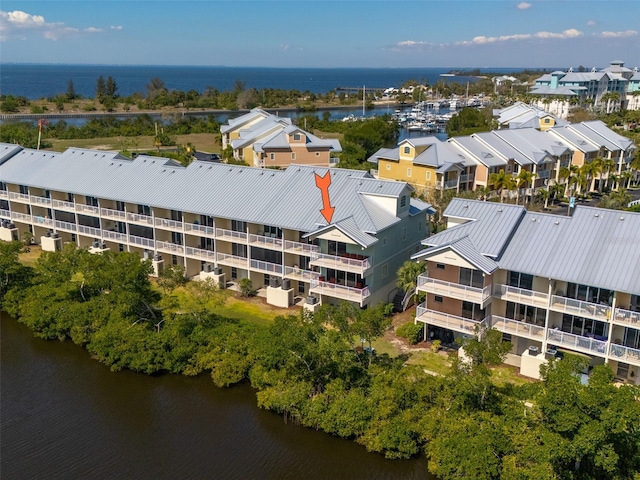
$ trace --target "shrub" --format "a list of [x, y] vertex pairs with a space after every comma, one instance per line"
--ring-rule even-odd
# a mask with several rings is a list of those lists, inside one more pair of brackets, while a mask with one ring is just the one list
[[252, 282], [249, 278], [244, 278], [239, 281], [238, 285], [242, 296], [244, 297], [248, 297], [253, 295], [254, 293]]
[[422, 324], [415, 324], [412, 322], [408, 322], [401, 325], [396, 329], [396, 336], [407, 339], [410, 345], [418, 343], [422, 338], [423, 328]]

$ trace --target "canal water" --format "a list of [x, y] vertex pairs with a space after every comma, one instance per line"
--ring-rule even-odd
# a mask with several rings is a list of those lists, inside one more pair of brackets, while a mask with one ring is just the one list
[[297, 479], [434, 479], [426, 473], [425, 456], [409, 460], [386, 460], [380, 455], [369, 453], [354, 442], [336, 438], [324, 433], [285, 423], [280, 415], [258, 409], [254, 392], [248, 384], [225, 389], [216, 388], [208, 377], [192, 378], [174, 375], [147, 376], [130, 372], [112, 372], [105, 366], [91, 359], [86, 351], [70, 342], [45, 341], [33, 337], [29, 329], [0, 313], [0, 374], [1, 456], [0, 475], [3, 480], [22, 479]]

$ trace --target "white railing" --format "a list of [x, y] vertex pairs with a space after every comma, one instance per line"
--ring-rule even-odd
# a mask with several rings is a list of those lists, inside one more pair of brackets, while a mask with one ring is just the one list
[[38, 224], [46, 226], [53, 226], [55, 222], [51, 219], [46, 217], [33, 215], [32, 220], [34, 224]]
[[468, 301], [472, 301], [475, 303], [481, 303], [490, 297], [491, 291], [491, 287], [487, 286], [483, 288], [473, 287], [431, 278], [425, 275], [420, 275], [418, 279], [417, 289], [422, 291]]
[[378, 178], [379, 174], [379, 170], [375, 169], [370, 169], [370, 173], [374, 178]]
[[417, 307], [416, 312], [416, 320], [429, 324], [468, 334], [475, 334], [477, 327], [482, 327], [487, 326], [488, 322], [486, 318], [480, 321], [466, 318], [428, 309], [424, 305], [424, 303]]
[[596, 340], [594, 338], [577, 335], [553, 329], [548, 331], [547, 338], [549, 342], [558, 345], [571, 348], [579, 351], [601, 355], [606, 355], [606, 341]]
[[99, 208], [91, 205], [76, 204], [76, 211], [79, 213], [87, 213], [93, 215], [99, 215]]
[[78, 233], [79, 233], [97, 238], [101, 238], [102, 236], [101, 230], [98, 228], [91, 227], [82, 225], [78, 225], [77, 228]]
[[616, 323], [631, 326], [635, 328], [640, 328], [640, 313], [619, 308], [616, 308], [613, 318], [614, 323]]
[[198, 232], [199, 234], [211, 237], [215, 236], [215, 228], [213, 227], [196, 224], [189, 223], [185, 223], [184, 225], [186, 233], [194, 232]]
[[277, 250], [282, 250], [283, 244], [283, 240], [280, 238], [268, 237], [263, 235], [249, 234], [248, 238], [251, 245], [256, 245], [262, 248], [272, 249]]
[[0, 209], [0, 217], [1, 217], [9, 219], [11, 218], [11, 215], [9, 210]]
[[247, 234], [244, 232], [233, 231], [228, 229], [216, 228], [216, 237], [219, 239], [236, 243], [240, 243], [247, 244]]
[[55, 229], [60, 230], [74, 232], [76, 231], [76, 224], [68, 222], [55, 220]]
[[503, 299], [512, 301], [518, 303], [523, 303], [529, 305], [546, 307], [548, 304], [548, 294], [502, 284], [494, 284], [493, 291], [493, 296]]
[[185, 247], [181, 245], [169, 242], [157, 241], [156, 244], [156, 249], [167, 253], [178, 254], [183, 255], [185, 250]]
[[129, 242], [132, 244], [138, 245], [151, 248], [154, 249], [155, 247], [155, 243], [153, 239], [152, 239], [130, 235], [129, 238]]
[[15, 220], [21, 221], [23, 222], [32, 223], [32, 219], [31, 215], [18, 212], [11, 212], [11, 218]]
[[283, 271], [282, 265], [254, 259], [250, 259], [250, 268], [266, 273], [272, 273], [276, 274], [281, 275]]
[[155, 226], [165, 229], [181, 231], [183, 230], [183, 224], [181, 221], [177, 221], [169, 219], [155, 217]]
[[113, 231], [103, 230], [103, 238], [117, 241], [119, 243], [127, 243], [128, 239], [127, 235], [125, 234]]
[[245, 257], [236, 256], [231, 254], [217, 253], [216, 258], [217, 262], [228, 266], [232, 266], [242, 268], [248, 268], [247, 262], [247, 258]]
[[52, 206], [57, 209], [68, 211], [75, 211], [75, 205], [73, 202], [69, 202], [60, 200], [53, 199], [52, 202]]
[[149, 225], [153, 226], [153, 218], [150, 216], [145, 215], [141, 214], [127, 213], [126, 215], [127, 221], [132, 222], [138, 224]]
[[529, 338], [532, 339], [537, 339], [541, 341], [544, 337], [544, 333], [545, 327], [526, 323], [512, 319], [510, 319], [503, 317], [492, 315], [491, 318], [491, 327], [503, 332], [511, 334], [516, 336]]
[[451, 180], [442, 182], [442, 181], [437, 183], [437, 184], [446, 189], [451, 188], [456, 188], [458, 185], [458, 179], [454, 179], [456, 180]]
[[120, 211], [106, 208], [101, 208], [101, 215], [106, 218], [120, 220], [126, 220], [126, 214], [124, 211]]
[[460, 176], [460, 182], [463, 183], [467, 182], [475, 180], [474, 179], [474, 174], [465, 174]]
[[612, 344], [611, 343], [610, 348], [609, 355], [612, 359], [629, 363], [640, 366], [640, 350], [620, 345]]
[[600, 305], [584, 301], [577, 300], [555, 295], [553, 295], [551, 302], [551, 309], [562, 312], [607, 321], [611, 316], [611, 307], [604, 305]]
[[185, 247], [185, 252], [186, 256], [187, 256], [199, 259], [207, 260], [215, 262], [216, 258], [215, 252], [203, 249], [192, 247]]
[[301, 243], [301, 242], [290, 241], [286, 240], [284, 243], [284, 247], [285, 251], [289, 253], [293, 253], [301, 255], [310, 256], [314, 253], [318, 252], [319, 248], [317, 245]]
[[24, 194], [16, 192], [9, 192], [9, 199], [21, 202], [24, 202], [29, 203], [30, 197], [28, 194]]
[[311, 265], [329, 268], [344, 271], [348, 271], [362, 274], [372, 266], [369, 258], [359, 259], [342, 256], [338, 256], [314, 252], [311, 256]]
[[360, 288], [360, 289], [323, 281], [311, 280], [310, 292], [326, 295], [336, 298], [362, 303], [370, 294], [369, 287]]
[[540, 170], [535, 173], [535, 175], [536, 177], [542, 179], [546, 179], [550, 178], [551, 172], [551, 170]]
[[29, 197], [32, 204], [41, 205], [45, 205], [50, 206], [51, 204], [51, 199], [46, 197], [34, 196], [33, 195]]
[[285, 277], [296, 280], [305, 282], [318, 281], [320, 276], [319, 272], [308, 271], [310, 270], [304, 270], [298, 267], [285, 266], [284, 273]]
[[9, 198], [9, 192], [5, 190], [0, 190], [0, 198]]
[[337, 165], [340, 161], [341, 160], [337, 157], [330, 157], [329, 162], [330, 165]]

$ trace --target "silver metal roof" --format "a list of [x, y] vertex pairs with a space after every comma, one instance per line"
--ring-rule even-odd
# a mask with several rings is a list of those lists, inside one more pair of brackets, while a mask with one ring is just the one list
[[464, 136], [460, 137], [454, 137], [448, 140], [451, 143], [460, 148], [460, 147], [471, 154], [477, 161], [489, 167], [507, 166], [507, 162], [505, 159], [499, 156], [484, 144], [477, 139], [471, 136]]
[[425, 249], [413, 255], [411, 259], [419, 259], [427, 257], [445, 250], [450, 249], [457, 253], [486, 274], [490, 274], [498, 269], [498, 264], [491, 259], [481, 254], [470, 239], [466, 236], [452, 242]]
[[565, 126], [558, 126], [547, 130], [547, 132], [557, 137], [561, 138], [565, 141], [571, 144], [572, 147], [585, 153], [589, 153], [598, 152], [600, 149], [599, 145], [596, 145], [586, 138], [575, 131]]
[[472, 137], [501, 155], [505, 158], [514, 160], [518, 164], [523, 166], [533, 164], [532, 160], [527, 157], [497, 136], [492, 132], [481, 132], [472, 134]]
[[259, 117], [266, 118], [272, 115], [267, 112], [258, 108], [254, 108], [249, 112], [233, 119], [229, 119], [226, 125], [221, 126], [221, 133], [226, 133], [237, 129], [243, 125], [247, 124], [254, 120], [261, 118]]

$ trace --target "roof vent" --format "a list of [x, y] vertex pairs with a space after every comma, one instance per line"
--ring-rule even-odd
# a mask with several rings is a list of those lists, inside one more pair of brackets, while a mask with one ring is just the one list
[[114, 162], [112, 162], [111, 161], [110, 166], [113, 166], [114, 164]]
[[498, 211], [500, 213], [504, 210], [501, 208], [499, 208]]
[[619, 221], [623, 221], [625, 217], [622, 216], [619, 218], [621, 220]]
[[166, 169], [163, 169], [161, 173], [167, 172], [166, 171]]
[[531, 219], [532, 222], [536, 222], [536, 219], [534, 218]]
[[599, 217], [599, 213], [595, 213], [594, 216], [594, 217], [598, 218], [596, 217]]
[[470, 205], [466, 204], [462, 207], [465, 208], [469, 208], [469, 206]]
[[555, 221], [554, 223], [555, 225], [559, 225], [559, 221]]

